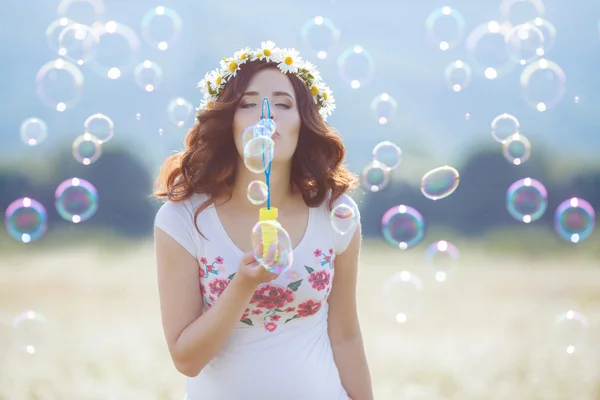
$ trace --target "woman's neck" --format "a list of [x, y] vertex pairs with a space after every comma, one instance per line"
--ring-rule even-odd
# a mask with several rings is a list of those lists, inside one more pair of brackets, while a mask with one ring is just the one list
[[[294, 185], [290, 184], [291, 167], [291, 163], [273, 164], [269, 178], [270, 194], [270, 203], [271, 207], [280, 207], [284, 204], [292, 201], [297, 193], [294, 189]], [[248, 187], [251, 182], [258, 180], [266, 183], [265, 173], [254, 173], [248, 170], [242, 162], [239, 163], [231, 194], [231, 202], [239, 206], [246, 207], [249, 209], [258, 209], [266, 206], [266, 203], [256, 206], [251, 203], [248, 199]]]

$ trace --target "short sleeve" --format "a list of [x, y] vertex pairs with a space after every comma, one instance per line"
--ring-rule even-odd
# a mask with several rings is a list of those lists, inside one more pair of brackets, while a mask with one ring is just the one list
[[334, 247], [336, 254], [341, 254], [347, 249], [360, 223], [360, 211], [355, 201], [351, 197], [346, 194], [342, 194], [339, 198], [335, 200], [333, 206], [334, 208], [342, 204], [346, 205], [352, 209], [353, 214], [347, 217], [353, 219], [344, 224], [346, 226], [351, 226], [350, 230], [344, 232], [343, 234], [332, 228], [334, 235]]
[[194, 211], [187, 202], [173, 202], [169, 201], [161, 206], [156, 215], [154, 225], [162, 230], [170, 236], [196, 258], [199, 256], [199, 249], [198, 247], [199, 237], [194, 220]]

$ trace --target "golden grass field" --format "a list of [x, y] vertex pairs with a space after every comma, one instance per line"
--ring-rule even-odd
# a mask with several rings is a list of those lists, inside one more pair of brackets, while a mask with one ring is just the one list
[[[600, 400], [600, 267], [592, 258], [547, 256], [523, 257], [486, 253], [474, 247], [462, 252], [460, 267], [448, 282], [436, 284], [422, 264], [422, 253], [417, 251], [397, 252], [389, 248], [366, 244], [363, 248], [358, 292], [362, 327], [377, 400]], [[126, 252], [100, 246], [54, 251], [11, 253], [0, 260], [0, 400], [181, 400], [184, 395], [184, 380], [172, 366], [163, 337], [159, 312], [152, 242], [135, 244]], [[401, 325], [387, 318], [383, 312], [380, 286], [391, 273], [404, 269], [412, 271], [424, 278], [423, 308], [415, 318]], [[11, 347], [11, 318], [27, 308], [42, 313], [48, 320], [38, 354], [30, 355]], [[588, 345], [569, 356], [554, 334], [554, 317], [574, 306], [589, 318]]]

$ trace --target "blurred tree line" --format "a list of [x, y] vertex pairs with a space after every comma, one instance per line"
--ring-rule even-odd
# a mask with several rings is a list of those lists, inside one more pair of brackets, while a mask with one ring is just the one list
[[[480, 236], [493, 229], [524, 225], [511, 217], [506, 210], [506, 190], [514, 182], [527, 176], [541, 181], [547, 188], [549, 195], [548, 211], [535, 225], [552, 229], [554, 211], [559, 203], [574, 196], [586, 199], [596, 210], [600, 210], [600, 170], [589, 170], [561, 180], [549, 175], [548, 161], [542, 157], [533, 157], [521, 166], [515, 166], [507, 162], [499, 151], [480, 149], [465, 160], [460, 168], [460, 183], [457, 190], [450, 197], [436, 201], [429, 200], [422, 195], [418, 186], [396, 179], [385, 189], [377, 193], [364, 193], [359, 200], [364, 236], [380, 236], [380, 218], [386, 210], [396, 205], [403, 204], [411, 206], [420, 211], [429, 227], [434, 226], [451, 229], [468, 238]], [[15, 199], [27, 196], [39, 201], [47, 208], [49, 230], [73, 227], [71, 223], [63, 220], [58, 214], [54, 206], [54, 191], [61, 181], [75, 177], [88, 180], [97, 188], [99, 195], [99, 208], [95, 215], [83, 224], [89, 229], [99, 228], [133, 238], [147, 237], [151, 235], [155, 214], [162, 203], [149, 197], [152, 190], [154, 177], [149, 173], [149, 167], [128, 148], [110, 148], [93, 164], [84, 166], [76, 162], [69, 152], [56, 153], [52, 158], [40, 156], [33, 159], [8, 163], [0, 168], [0, 207], [3, 211]]]

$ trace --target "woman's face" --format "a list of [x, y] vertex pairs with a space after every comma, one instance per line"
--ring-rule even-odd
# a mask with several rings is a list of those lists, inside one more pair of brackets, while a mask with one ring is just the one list
[[[268, 68], [259, 71], [251, 79], [234, 115], [233, 124], [233, 131], [235, 143], [239, 154], [243, 158], [244, 150], [242, 138], [245, 130], [249, 127], [256, 124], [261, 119], [263, 99], [267, 98], [270, 105], [271, 116], [276, 124], [276, 132], [272, 137], [275, 144], [274, 149], [274, 162], [291, 160], [297, 145], [301, 125], [301, 121], [296, 100], [296, 96], [292, 85], [288, 77], [276, 68]], [[265, 105], [265, 117], [268, 117], [268, 111]]]

